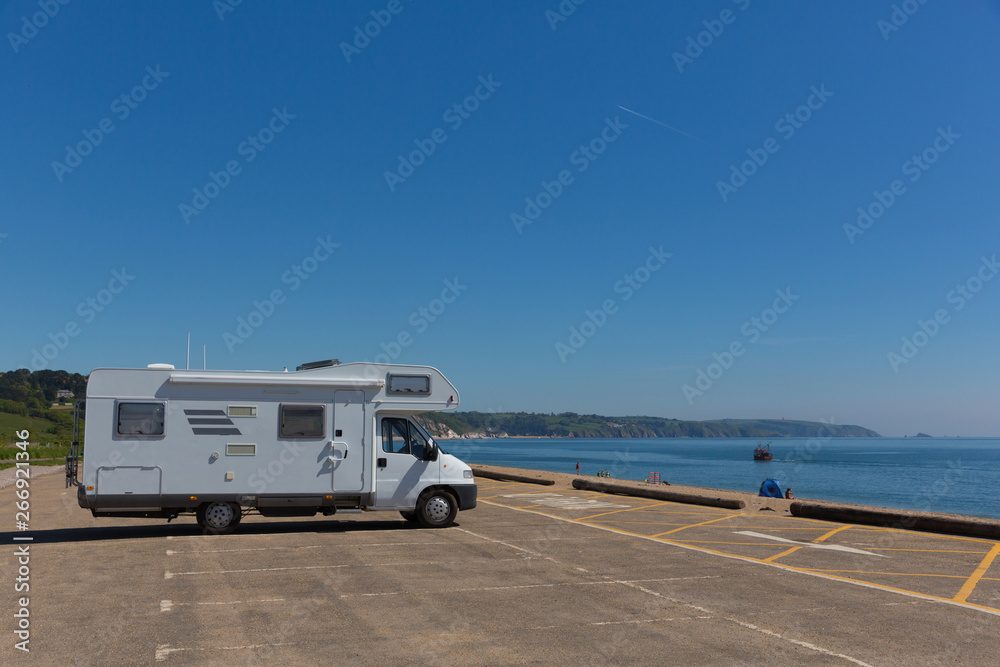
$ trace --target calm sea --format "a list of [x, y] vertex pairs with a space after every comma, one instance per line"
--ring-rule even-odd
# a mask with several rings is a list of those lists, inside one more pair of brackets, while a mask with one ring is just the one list
[[614, 478], [644, 480], [650, 472], [657, 472], [670, 483], [732, 490], [756, 492], [765, 478], [779, 479], [783, 489], [791, 487], [797, 497], [906, 509], [945, 512], [1000, 519], [1000, 439], [942, 438], [833, 438], [815, 439], [785, 438], [770, 440], [774, 461], [758, 463], [751, 458], [757, 439], [721, 438], [692, 439], [508, 439], [456, 440], [443, 443], [445, 449], [467, 462], [570, 473], [574, 473], [578, 461], [583, 475], [609, 470]]

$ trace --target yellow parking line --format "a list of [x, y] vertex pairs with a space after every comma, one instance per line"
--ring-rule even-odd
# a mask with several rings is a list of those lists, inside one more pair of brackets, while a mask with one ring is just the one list
[[774, 515], [772, 518], [790, 519], [795, 521], [822, 524], [829, 524], [830, 522], [826, 520], [805, 518], [805, 517], [792, 516], [778, 515]]
[[926, 549], [916, 549], [892, 548], [864, 547], [871, 551], [890, 551], [913, 552], [947, 553], [970, 554], [977, 554], [984, 555], [989, 552], [983, 551], [948, 550]]
[[[746, 530], [756, 529], [780, 531], [807, 531], [805, 530], [813, 531], [817, 530], [817, 527], [777, 527], [773, 525], [760, 526], [748, 525], [741, 525], [740, 528]], [[830, 522], [823, 522], [828, 526]], [[787, 519], [789, 517], [783, 517]]]
[[690, 528], [710, 524], [719, 521], [741, 516], [741, 513], [734, 514], [725, 516], [699, 523], [688, 525], [651, 536], [652, 537], [656, 538]]
[[[953, 599], [916, 591], [886, 585], [839, 575], [830, 573], [820, 570], [813, 570], [779, 564], [774, 565], [785, 568], [789, 570], [815, 574], [826, 577], [851, 582], [878, 589], [881, 589], [929, 599], [952, 603]], [[966, 602], [963, 602], [964, 606], [977, 608], [997, 614], [1000, 610], [994, 607]], [[875, 574], [871, 572], [860, 572], [863, 574]]]
[[[690, 506], [692, 513], [697, 513], [699, 510], [706, 513], [712, 512], [717, 513], [726, 511], [725, 509], [701, 505], [688, 505], [684, 503], [680, 503], [666, 500], [658, 500], [657, 502], [667, 507], [681, 507]], [[583, 489], [575, 491], [602, 498], [607, 499], [609, 494], [600, 492]], [[623, 499], [622, 495], [617, 498]]]
[[872, 576], [889, 576], [922, 577], [945, 578], [965, 579], [965, 575], [952, 575], [944, 574], [922, 573], [889, 572], [869, 570], [861, 571], [809, 568], [802, 568], [815, 572], [831, 573], [854, 574], [860, 574]]
[[663, 505], [663, 509], [652, 510], [659, 514], [669, 514], [692, 515], [698, 515], [717, 514], [720, 512], [699, 512], [697, 506], [690, 509], [675, 510], [666, 508], [677, 506], [674, 504], [669, 505], [661, 500], [660, 504]]
[[[620, 521], [610, 520], [606, 523], [622, 524], [649, 525], [674, 526], [687, 526], [692, 524], [681, 522], [671, 522], [663, 521], [659, 522], [651, 521]], [[606, 522], [593, 521], [596, 524], [602, 524]]]
[[[862, 532], [883, 532], [900, 533], [907, 536], [911, 536], [915, 537], [920, 536], [926, 537], [927, 535], [911, 529], [899, 528], [880, 527], [863, 525], [854, 525], [854, 530]], [[933, 537], [946, 540], [954, 540], [972, 542], [992, 546], [998, 543], [994, 540], [941, 533], [935, 533]]]
[[775, 555], [762, 560], [762, 562], [771, 563], [780, 558], [795, 552], [803, 548], [804, 547], [798, 546], [794, 546], [784, 551]]
[[822, 536], [814, 540], [815, 543], [819, 543], [824, 541], [835, 534], [839, 532], [853, 528], [853, 525], [849, 524], [845, 524], [835, 529], [830, 531]]
[[1000, 544], [996, 544], [984, 558], [973, 574], [967, 580], [953, 600], [964, 603], [988, 570], [993, 561], [1000, 552]]
[[657, 503], [640, 507], [634, 507], [625, 509], [615, 510], [589, 516], [577, 518], [578, 521], [583, 521], [603, 516], [624, 512], [628, 512], [647, 509], [653, 507], [655, 507], [660, 504], [658, 501]]
[[720, 541], [698, 540], [686, 540], [678, 538], [670, 541], [673, 542], [691, 545], [698, 544], [712, 544], [738, 546], [770, 547], [775, 545], [768, 543], [758, 542], [750, 543], [732, 542]]

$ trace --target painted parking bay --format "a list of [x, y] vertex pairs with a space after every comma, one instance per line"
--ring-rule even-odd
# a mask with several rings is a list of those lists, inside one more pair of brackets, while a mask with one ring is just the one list
[[[483, 481], [480, 486], [482, 502], [649, 540], [717, 556], [740, 559], [811, 575], [969, 607], [1000, 615], [1000, 543], [989, 540], [813, 520], [766, 512], [736, 511], [575, 490], [573, 494], [531, 492], [532, 485]], [[594, 507], [581, 502], [590, 499], [617, 507]], [[574, 499], [559, 507], [561, 500]]]

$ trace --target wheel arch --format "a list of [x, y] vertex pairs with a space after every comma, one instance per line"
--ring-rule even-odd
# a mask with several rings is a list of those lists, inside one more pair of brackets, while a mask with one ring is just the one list
[[446, 491], [454, 497], [459, 510], [465, 509], [462, 505], [460, 494], [456, 490], [453, 485], [444, 483], [428, 485], [418, 496], [417, 503], [426, 494], [436, 491]]

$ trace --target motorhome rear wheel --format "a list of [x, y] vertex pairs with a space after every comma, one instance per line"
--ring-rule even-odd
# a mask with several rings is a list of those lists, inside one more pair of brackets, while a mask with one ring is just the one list
[[217, 502], [203, 504], [198, 508], [197, 515], [198, 522], [205, 532], [213, 534], [228, 534], [235, 530], [241, 519], [241, 511], [240, 506], [234, 503]]

